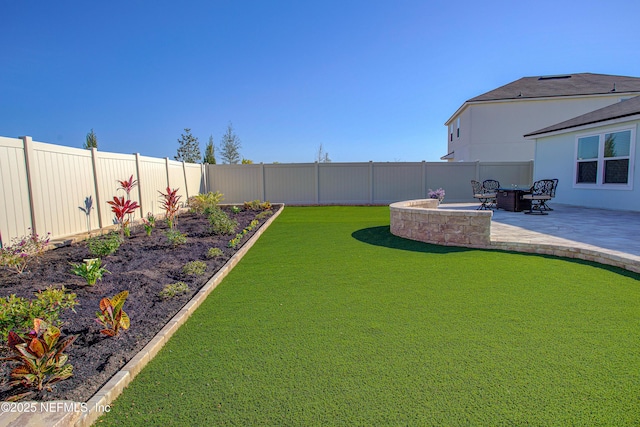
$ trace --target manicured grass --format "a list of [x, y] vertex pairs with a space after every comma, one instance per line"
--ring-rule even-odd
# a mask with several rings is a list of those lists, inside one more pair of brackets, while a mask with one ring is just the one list
[[640, 421], [640, 276], [595, 264], [532, 255], [438, 247], [397, 238], [388, 233], [389, 208], [350, 207], [287, 208], [252, 250], [117, 400], [97, 425], [129, 426], [172, 425], [322, 425], [639, 425]]

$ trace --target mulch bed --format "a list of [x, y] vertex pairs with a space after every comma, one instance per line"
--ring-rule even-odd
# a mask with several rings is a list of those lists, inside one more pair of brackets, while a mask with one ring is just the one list
[[[74, 312], [67, 310], [61, 317], [63, 335], [78, 335], [76, 341], [66, 352], [73, 367], [73, 376], [54, 385], [52, 390], [37, 396], [34, 400], [61, 400], [86, 401], [147, 344], [157, 333], [242, 246], [260, 227], [251, 230], [236, 248], [229, 248], [228, 243], [235, 235], [216, 236], [209, 232], [209, 224], [206, 217], [187, 212], [178, 217], [177, 228], [187, 235], [187, 243], [173, 248], [165, 236], [166, 224], [160, 220], [150, 237], [146, 236], [142, 226], [137, 226], [115, 254], [102, 258], [103, 264], [110, 272], [94, 286], [88, 286], [83, 278], [72, 274], [70, 263], [81, 263], [83, 259], [92, 258], [84, 241], [49, 251], [28, 267], [26, 272], [20, 275], [10, 270], [0, 269], [0, 296], [14, 295], [30, 299], [34, 299], [34, 293], [49, 286], [64, 287], [76, 294], [80, 304]], [[95, 321], [100, 299], [112, 296], [127, 289], [130, 294], [123, 308], [131, 319], [131, 328], [112, 338], [99, 333], [101, 326]], [[190, 292], [170, 299], [163, 299], [158, 295], [164, 286], [181, 281], [189, 285]], [[195, 260], [207, 262], [206, 275], [196, 277], [182, 275], [182, 268], [186, 263]], [[239, 222], [236, 232], [240, 232], [256, 218], [257, 211], [244, 211], [234, 214], [225, 208], [230, 217]], [[12, 367], [5, 361], [1, 367], [0, 401], [13, 394], [6, 384]], [[221, 248], [224, 255], [209, 260], [205, 253], [213, 247]], [[0, 357], [11, 354], [5, 347], [0, 349]], [[268, 217], [260, 220], [260, 226], [267, 221]], [[274, 212], [282, 206], [273, 206]]]

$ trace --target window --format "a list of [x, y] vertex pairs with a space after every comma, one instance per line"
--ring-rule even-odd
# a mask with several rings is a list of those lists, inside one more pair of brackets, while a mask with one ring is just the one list
[[459, 139], [460, 135], [460, 118], [458, 117], [456, 121], [457, 132], [457, 136]]
[[449, 136], [451, 143], [453, 140], [453, 124], [450, 123], [449, 126], [448, 131], [449, 129]]
[[609, 188], [632, 189], [632, 166], [635, 134], [634, 129], [622, 129], [594, 135], [586, 135], [578, 136], [576, 146], [576, 154], [575, 181], [576, 187], [599, 188]]

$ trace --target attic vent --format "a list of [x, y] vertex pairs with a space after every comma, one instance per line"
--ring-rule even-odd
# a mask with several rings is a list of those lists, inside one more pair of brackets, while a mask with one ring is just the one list
[[545, 76], [539, 77], [538, 81], [539, 80], [553, 80], [564, 79], [568, 79], [572, 77], [571, 75], [554, 75], [550, 76]]

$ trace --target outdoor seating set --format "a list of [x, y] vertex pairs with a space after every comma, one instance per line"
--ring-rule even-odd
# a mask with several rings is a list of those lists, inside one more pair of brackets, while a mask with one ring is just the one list
[[477, 210], [501, 209], [509, 211], [519, 212], [524, 211], [525, 214], [532, 214], [547, 215], [547, 211], [554, 210], [548, 206], [547, 202], [555, 197], [555, 192], [557, 187], [558, 179], [545, 179], [537, 181], [528, 189], [508, 188], [502, 188], [497, 180], [490, 179], [482, 182], [471, 180], [472, 190], [475, 198], [481, 203]]

